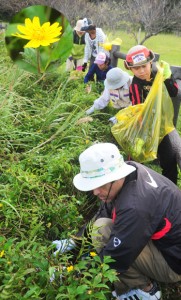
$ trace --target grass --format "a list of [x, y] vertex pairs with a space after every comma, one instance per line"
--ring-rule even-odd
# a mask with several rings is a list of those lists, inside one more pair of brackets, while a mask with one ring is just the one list
[[[95, 141], [115, 141], [110, 131], [108, 120], [113, 111], [107, 107], [103, 112], [95, 114], [91, 122], [83, 122], [78, 124], [79, 119], [85, 116], [85, 111], [99, 95], [96, 84], [92, 86], [92, 92], [88, 95], [85, 91], [83, 81], [83, 73], [72, 72], [71, 77], [63, 71], [63, 67], [58, 68], [56, 73], [48, 74], [40, 80], [38, 76], [18, 69], [11, 61], [6, 52], [3, 35], [0, 36], [1, 67], [0, 106], [0, 200], [0, 291], [2, 299], [64, 299], [61, 293], [69, 295], [66, 299], [75, 299], [74, 293], [79, 284], [77, 273], [67, 274], [60, 288], [60, 278], [63, 268], [69, 266], [70, 257], [66, 255], [57, 258], [52, 255], [53, 251], [51, 241], [57, 239], [65, 238], [74, 234], [97, 209], [97, 203], [95, 199], [90, 199], [90, 195], [86, 195], [75, 190], [72, 184], [72, 179], [79, 170], [78, 157], [81, 152]], [[106, 285], [108, 277], [113, 276], [111, 272], [107, 273], [107, 266], [105, 266], [105, 278], [98, 278], [90, 273], [89, 283], [86, 282], [87, 270], [85, 278], [81, 277], [83, 289], [79, 290], [80, 294], [77, 299], [94, 299], [85, 292], [87, 283], [90, 291], [94, 276], [101, 283]], [[180, 288], [171, 286], [163, 286], [164, 300], [175, 299], [170, 295], [178, 292]], [[123, 41], [121, 51], [125, 52], [134, 44], [125, 33], [119, 33]], [[162, 38], [166, 44], [166, 37], [169, 37], [169, 43], [174, 46], [178, 37], [164, 35]], [[101, 292], [108, 289], [94, 287], [93, 291], [99, 294], [101, 300]], [[56, 278], [52, 284], [49, 280], [50, 276], [55, 269]], [[75, 268], [85, 270], [85, 266], [79, 261]], [[96, 261], [88, 261], [94, 272]], [[181, 132], [181, 117], [179, 117], [178, 128]], [[159, 36], [152, 39], [158, 39], [154, 43], [159, 45]], [[159, 173], [160, 168], [151, 164]], [[177, 55], [179, 59], [180, 48], [178, 49]], [[154, 49], [161, 52], [161, 48]], [[102, 264], [97, 266], [102, 269]], [[177, 63], [181, 64], [181, 60]]]
[[[181, 36], [179, 36], [171, 34], [167, 34], [161, 33], [161, 34], [154, 36], [149, 39], [145, 41], [144, 46], [148, 47], [150, 49], [154, 52], [160, 54], [160, 59], [167, 61], [170, 65], [175, 66], [181, 66], [181, 57], [180, 53], [181, 45]], [[114, 33], [113, 38], [114, 38], [118, 37], [122, 39], [122, 43], [121, 46], [120, 51], [126, 54], [129, 49], [135, 45], [135, 41], [131, 35], [126, 33], [125, 31], [122, 31]], [[119, 66], [124, 68], [123, 61], [119, 59]], [[111, 40], [110, 34], [109, 33], [107, 34], [110, 40]]]

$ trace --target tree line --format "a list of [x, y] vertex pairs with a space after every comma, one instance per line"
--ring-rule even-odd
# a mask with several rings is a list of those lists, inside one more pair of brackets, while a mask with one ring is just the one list
[[[14, 14], [15, 14], [24, 8], [33, 5], [45, 5], [50, 6], [62, 12], [69, 21], [72, 26], [74, 26], [77, 20], [81, 18], [87, 17], [92, 19], [96, 26], [108, 29], [113, 32], [116, 30], [125, 30], [132, 34], [137, 44], [142, 44], [149, 38], [162, 32], [170, 32], [179, 33], [181, 29], [181, 0], [146, 0], [148, 1], [142, 0], [66, 0], [62, 1], [56, 0], [16, 0], [18, 1], [10, 0], [1, 0], [0, 7], [0, 20], [9, 22]], [[144, 32], [144, 37], [140, 40], [140, 31]]]

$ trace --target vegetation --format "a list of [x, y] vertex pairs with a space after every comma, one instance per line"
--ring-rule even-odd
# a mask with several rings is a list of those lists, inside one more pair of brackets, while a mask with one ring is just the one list
[[[113, 109], [108, 107], [102, 112], [95, 113], [92, 118], [85, 118], [85, 111], [100, 93], [100, 87], [93, 83], [91, 93], [87, 95], [82, 79], [84, 74], [77, 71], [70, 74], [65, 73], [63, 65], [58, 68], [56, 72], [40, 77], [17, 68], [11, 61], [6, 52], [3, 33], [1, 34], [0, 45], [1, 60], [0, 113], [0, 138], [1, 142], [0, 155], [0, 285], [1, 299], [73, 299], [105, 299], [110, 296], [109, 281], [113, 282], [116, 277], [115, 271], [109, 269], [110, 258], [106, 257], [104, 263], [100, 262], [99, 257], [89, 253], [92, 246], [88, 241], [76, 256], [72, 253], [55, 256], [52, 241], [73, 236], [95, 212], [98, 203], [90, 194], [80, 193], [72, 186], [72, 179], [79, 170], [78, 157], [81, 152], [95, 141], [106, 141], [115, 142], [110, 130], [108, 120], [114, 113]], [[170, 290], [163, 286], [165, 293], [164, 299], [171, 299]], [[150, 166], [160, 171], [159, 167], [150, 163]], [[178, 128], [181, 129], [181, 123], [179, 118]], [[181, 177], [178, 184], [181, 188]]]

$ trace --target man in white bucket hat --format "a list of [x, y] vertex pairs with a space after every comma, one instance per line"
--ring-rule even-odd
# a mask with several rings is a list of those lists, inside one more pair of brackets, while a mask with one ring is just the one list
[[[115, 67], [108, 71], [104, 83], [105, 88], [101, 96], [95, 100], [93, 105], [86, 111], [87, 116], [88, 115], [92, 114], [95, 110], [99, 110], [103, 109], [111, 102], [112, 106], [117, 109], [121, 109], [131, 105], [131, 102], [129, 98], [129, 87], [132, 81], [132, 77], [128, 73], [117, 67]], [[114, 117], [109, 120], [113, 122], [114, 123], [116, 123], [116, 118]]]
[[100, 257], [111, 256], [115, 261], [109, 265], [118, 272], [120, 281], [114, 283], [115, 289], [113, 296], [120, 300], [156, 300], [161, 299], [161, 292], [156, 282], [176, 282], [181, 281], [181, 192], [174, 183], [165, 177], [146, 167], [133, 161], [125, 162], [117, 147], [111, 143], [99, 143], [91, 146], [79, 155], [80, 169], [80, 173], [74, 177], [73, 182], [76, 188], [81, 191], [90, 191], [101, 200], [101, 206], [96, 216], [96, 220], [93, 226], [92, 236], [92, 240], [96, 250]]

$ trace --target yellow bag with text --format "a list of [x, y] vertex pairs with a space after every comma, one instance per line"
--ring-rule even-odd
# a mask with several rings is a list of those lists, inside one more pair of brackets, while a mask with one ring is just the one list
[[119, 111], [116, 115], [118, 122], [111, 129], [113, 135], [126, 154], [131, 156], [132, 159], [139, 162], [145, 162], [153, 160], [157, 157], [157, 152], [158, 146], [162, 139], [169, 133], [174, 130], [173, 119], [173, 114], [174, 114], [172, 101], [168, 93], [163, 81], [163, 69], [158, 63], [157, 65], [158, 71], [152, 86], [148, 95], [144, 103], [133, 106], [128, 107]]

